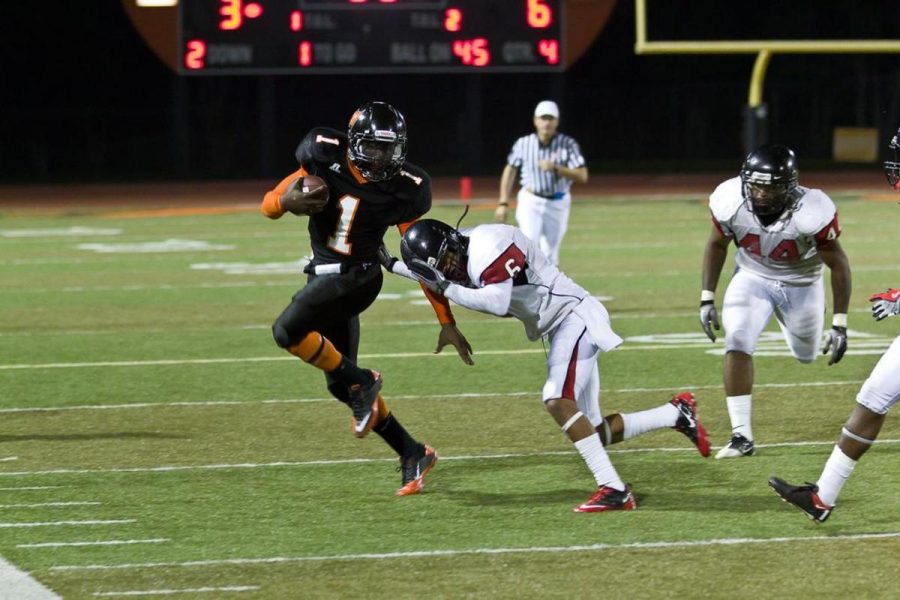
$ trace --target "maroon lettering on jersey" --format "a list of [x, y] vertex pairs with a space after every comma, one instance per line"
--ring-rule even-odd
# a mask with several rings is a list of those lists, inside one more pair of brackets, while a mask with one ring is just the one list
[[834, 217], [822, 230], [814, 235], [816, 244], [819, 245], [838, 238], [841, 233], [837, 212]]
[[741, 239], [739, 240], [738, 245], [750, 253], [757, 256], [761, 256], [760, 238], [758, 234], [749, 233]]
[[783, 262], [792, 262], [800, 259], [800, 252], [794, 239], [785, 239], [780, 242], [772, 251], [769, 255], [769, 258], [774, 261]]
[[484, 285], [499, 283], [514, 277], [525, 268], [526, 262], [526, 258], [524, 254], [515, 244], [511, 244], [507, 249], [484, 270], [481, 275], [481, 280]]

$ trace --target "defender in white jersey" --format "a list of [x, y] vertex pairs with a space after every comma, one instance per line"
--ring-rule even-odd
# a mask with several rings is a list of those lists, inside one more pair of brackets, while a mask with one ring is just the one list
[[404, 263], [386, 256], [383, 262], [391, 271], [418, 279], [432, 290], [467, 308], [498, 316], [513, 316], [521, 321], [530, 340], [549, 338], [548, 374], [543, 390], [542, 399], [548, 411], [575, 445], [595, 477], [598, 489], [588, 500], [575, 508], [575, 512], [599, 512], [611, 510], [633, 510], [636, 506], [634, 496], [613, 467], [603, 446], [637, 436], [648, 431], [665, 427], [673, 428], [685, 434], [705, 457], [709, 454], [709, 439], [698, 417], [693, 393], [683, 392], [657, 408], [629, 414], [614, 414], [603, 418], [599, 404], [600, 377], [597, 361], [599, 355], [620, 345], [623, 341], [611, 328], [607, 310], [599, 301], [555, 267], [534, 242], [515, 227], [499, 224], [480, 225], [461, 232], [439, 221], [421, 219], [407, 230], [400, 243]]
[[[839, 440], [833, 449], [816, 484], [793, 485], [777, 477], [769, 478], [769, 485], [785, 501], [797, 507], [815, 522], [823, 522], [830, 516], [842, 488], [854, 469], [857, 463], [877, 438], [889, 409], [900, 400], [900, 336], [898, 336], [878, 362], [856, 397], [857, 404], [843, 428]], [[871, 296], [873, 318], [879, 321], [900, 314], [900, 289], [892, 289]], [[891, 141], [890, 146], [894, 153], [894, 160], [885, 162], [885, 171], [889, 182], [894, 189], [900, 191], [900, 129]]]
[[740, 176], [725, 181], [711, 194], [709, 204], [713, 225], [704, 255], [700, 312], [701, 326], [712, 342], [717, 338], [712, 328], [719, 329], [715, 292], [730, 242], [737, 246], [735, 271], [725, 293], [722, 313], [725, 331], [724, 385], [728, 410], [732, 426], [732, 439], [715, 455], [718, 459], [748, 456], [754, 451], [751, 415], [753, 372], [752, 357], [758, 338], [774, 314], [793, 355], [800, 363], [814, 362], [823, 328], [825, 309], [823, 264], [830, 268], [833, 303], [833, 325], [826, 335], [824, 353], [831, 353], [829, 365], [839, 362], [847, 347], [846, 325], [851, 286], [849, 262], [838, 241], [841, 232], [835, 205], [823, 191], [799, 186], [795, 155], [788, 147], [768, 144], [751, 153], [744, 162]]
[[495, 214], [495, 221], [506, 223], [509, 200], [518, 172], [521, 186], [517, 196], [516, 219], [519, 227], [526, 236], [539, 243], [540, 249], [554, 265], [559, 265], [559, 249], [566, 231], [571, 204], [570, 189], [573, 181], [586, 184], [588, 177], [588, 169], [578, 144], [571, 136], [558, 132], [559, 120], [559, 110], [555, 101], [543, 100], [535, 108], [533, 121], [535, 133], [518, 138], [513, 146], [501, 177], [499, 202]]

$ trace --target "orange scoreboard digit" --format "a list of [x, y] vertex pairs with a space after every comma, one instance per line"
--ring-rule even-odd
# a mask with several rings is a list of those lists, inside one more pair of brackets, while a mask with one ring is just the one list
[[565, 63], [565, 46], [563, 38], [564, 0], [196, 0], [178, 3], [179, 71], [183, 75], [342, 73], [554, 72], [562, 70]]

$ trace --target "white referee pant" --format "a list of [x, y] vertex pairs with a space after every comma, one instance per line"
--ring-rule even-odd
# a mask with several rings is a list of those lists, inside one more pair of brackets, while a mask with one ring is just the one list
[[571, 203], [571, 196], [568, 192], [560, 200], [552, 200], [538, 196], [523, 188], [517, 194], [516, 219], [518, 226], [527, 237], [538, 243], [540, 249], [549, 259], [553, 265], [558, 266], [559, 262], [559, 251], [562, 240], [566, 232]]

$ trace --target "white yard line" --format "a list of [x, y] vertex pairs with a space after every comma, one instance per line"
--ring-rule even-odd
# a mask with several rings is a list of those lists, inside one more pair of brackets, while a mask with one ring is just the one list
[[[54, 469], [34, 471], [0, 472], [0, 478], [5, 477], [80, 474], [123, 473], [163, 473], [210, 470], [247, 469], [269, 468], [326, 466], [388, 462], [396, 463], [396, 457], [381, 458], [322, 459], [305, 461], [278, 461], [263, 463], [229, 463], [194, 465], [178, 465], [147, 467], [121, 467], [86, 469]], [[440, 456], [441, 460], [448, 461], [486, 460], [575, 455], [574, 450], [535, 452], [527, 453], [505, 453], [478, 455]], [[692, 446], [669, 447], [610, 449], [609, 454], [630, 454], [660, 452], [693, 453], [697, 450]], [[824, 441], [812, 441], [764, 443], [755, 444], [755, 448], [771, 448], [821, 446], [833, 446], [835, 439]], [[893, 444], [900, 443], [900, 439], [878, 439], [878, 445]]]
[[99, 525], [128, 524], [137, 522], [137, 519], [119, 519], [117, 520], [72, 520], [48, 522], [34, 522], [12, 523], [0, 523], [0, 529], [13, 528], [25, 528], [49, 526], [88, 526]]
[[0, 491], [31, 491], [40, 490], [57, 489], [64, 488], [70, 486], [24, 486], [22, 487], [4, 487], [0, 488]]
[[615, 550], [674, 549], [719, 546], [740, 546], [750, 544], [777, 544], [799, 542], [836, 542], [860, 540], [895, 539], [900, 537], [900, 532], [761, 538], [725, 538], [689, 541], [667, 541], [614, 544], [601, 543], [586, 545], [483, 548], [421, 551], [310, 556], [220, 559], [176, 562], [76, 565], [60, 565], [48, 567], [52, 571], [73, 571], [164, 568], [169, 567], [205, 567], [210, 566], [321, 562], [340, 560], [350, 561], [359, 560], [380, 560], [478, 555], [557, 553]]
[[10, 462], [18, 460], [18, 456], [7, 456], [9, 457], [4, 457], [0, 458], [0, 462]]
[[[0, 365], [0, 371], [15, 370], [63, 369], [86, 368], [174, 366], [298, 361], [296, 357], [284, 355], [270, 356], [206, 358], [200, 359], [171, 359], [53, 363], [7, 364]], [[671, 350], [697, 350], [706, 351], [719, 349], [724, 352], [722, 344], [684, 343], [682, 344], [670, 344], [628, 345], [618, 348], [613, 352]], [[429, 352], [363, 354], [358, 356], [359, 361], [381, 359], [436, 358], [446, 358], [457, 359], [456, 352], [448, 351], [437, 354]], [[544, 347], [502, 350], [479, 350], [474, 356], [501, 356], [535, 354], [545, 354]], [[847, 355], [866, 355], [883, 352], [890, 344], [893, 338], [867, 340], [867, 348], [859, 351], [848, 350]]]
[[[0, 370], [51, 369], [76, 368], [121, 367], [168, 366], [222, 364], [272, 362], [297, 361], [297, 357], [282, 355], [271, 356], [222, 358], [192, 359], [174, 359], [131, 361], [110, 361], [88, 362], [59, 363], [13, 364], [0, 365]], [[397, 353], [360, 355], [358, 360], [393, 358], [417, 358], [434, 356], [441, 357], [451, 356], [448, 351], [438, 355], [431, 352], [422, 352], [418, 353]], [[478, 355], [503, 355], [544, 353], [543, 349], [539, 348], [529, 349], [480, 351]], [[664, 348], [678, 348], [673, 345], [668, 345]], [[453, 359], [458, 356], [453, 352]]]
[[[69, 411], [137, 409], [179, 407], [208, 407], [276, 404], [297, 404], [333, 402], [335, 398], [327, 397], [311, 398], [247, 400], [191, 401], [98, 405], [85, 405], [46, 407], [20, 407], [0, 408], [0, 414], [7, 413], [55, 412]], [[474, 399], [512, 397], [538, 397], [539, 391], [518, 391], [514, 392], [495, 392], [447, 394], [407, 395], [391, 395], [390, 400]], [[689, 385], [667, 387], [603, 389], [600, 394], [621, 393], [659, 393], [689, 390], [723, 389], [721, 385]], [[808, 387], [859, 386], [864, 380], [848, 380], [846, 381], [829, 381], [786, 383], [756, 383], [755, 388], [797, 388]]]
[[0, 598], [13, 600], [61, 600], [61, 597], [54, 593], [34, 579], [27, 573], [18, 569], [0, 556]]
[[[71, 335], [121, 335], [122, 331], [113, 329], [72, 329], [68, 330], [14, 331], [0, 332], [0, 337], [27, 337]], [[697, 311], [683, 312], [642, 313], [614, 314], [612, 318], [613, 322], [621, 320], [639, 320], [697, 317]], [[422, 326], [434, 327], [438, 324], [435, 318], [430, 319], [375, 321], [366, 320], [365, 324], [366, 328]], [[202, 332], [253, 330], [267, 331], [271, 329], [271, 324], [259, 323], [242, 325], [214, 327], [203, 327], [179, 328], [179, 331]], [[521, 327], [520, 323], [515, 319], [499, 319], [481, 318], [467, 321], [460, 326], [464, 327], [479, 327], [487, 325], [501, 325]], [[171, 332], [171, 329], [152, 327], [145, 328], [129, 328], [128, 333], [162, 333]], [[870, 315], [870, 310], [866, 309], [849, 310], [850, 314]]]
[[94, 592], [93, 595], [97, 597], [131, 597], [161, 595], [170, 595], [188, 593], [198, 593], [227, 592], [231, 593], [253, 591], [260, 589], [259, 586], [225, 586], [223, 587], [211, 587], [168, 589], [146, 590], [119, 591], [107, 592]]
[[117, 540], [95, 541], [69, 542], [53, 542], [35, 543], [17, 544], [15, 548], [47, 548], [70, 547], [99, 546], [129, 545], [140, 544], [152, 544], [165, 543], [172, 540], [168, 538], [154, 538], [152, 539]]
[[65, 502], [47, 502], [31, 504], [0, 504], [0, 509], [19, 508], [29, 508], [52, 507], [86, 506], [94, 506], [103, 504], [97, 501], [67, 501]]

